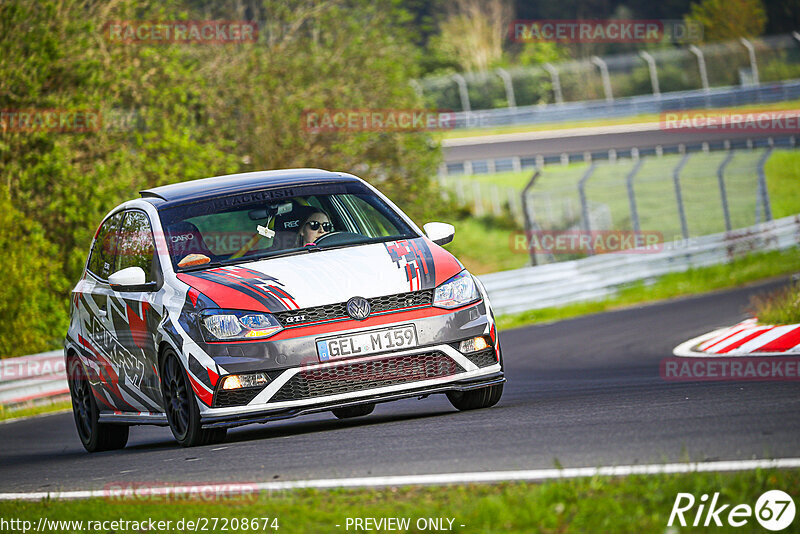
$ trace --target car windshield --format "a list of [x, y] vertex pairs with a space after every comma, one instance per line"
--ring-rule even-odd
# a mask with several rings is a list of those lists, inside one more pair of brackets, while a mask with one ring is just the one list
[[334, 184], [291, 187], [243, 193], [199, 201], [162, 209], [160, 215], [173, 267], [179, 270], [191, 270], [295, 253], [300, 253], [390, 240], [417, 237], [410, 226], [392, 209], [369, 189], [360, 183], [339, 183]]

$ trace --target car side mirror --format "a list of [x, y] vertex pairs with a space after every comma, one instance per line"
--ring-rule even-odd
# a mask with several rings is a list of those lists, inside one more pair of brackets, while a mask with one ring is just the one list
[[444, 245], [450, 243], [454, 237], [455, 229], [453, 225], [439, 222], [429, 222], [422, 227], [426, 235], [430, 240], [439, 245]]
[[112, 290], [120, 292], [135, 292], [150, 291], [154, 290], [156, 286], [155, 282], [146, 282], [146, 275], [142, 268], [133, 266], [115, 272], [109, 276], [108, 281]]

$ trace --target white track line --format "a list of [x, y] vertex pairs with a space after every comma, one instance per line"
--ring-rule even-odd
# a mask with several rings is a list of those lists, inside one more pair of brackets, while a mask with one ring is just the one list
[[294, 489], [371, 488], [416, 485], [441, 485], [475, 483], [492, 483], [508, 481], [538, 481], [603, 476], [619, 476], [739, 471], [758, 469], [800, 468], [800, 457], [770, 460], [750, 460], [617, 466], [480, 472], [328, 479], [252, 483], [248, 482], [236, 482], [212, 484], [167, 486], [157, 482], [152, 483], [152, 487], [146, 488], [147, 483], [138, 483], [132, 488], [105, 490], [87, 490], [55, 492], [0, 493], [0, 501], [19, 500], [35, 501], [45, 499], [67, 500], [93, 498], [105, 498], [117, 500], [123, 497], [140, 498], [144, 495], [157, 495], [206, 494], [223, 495], [230, 491], [241, 496], [243, 488], [249, 492], [290, 490]]

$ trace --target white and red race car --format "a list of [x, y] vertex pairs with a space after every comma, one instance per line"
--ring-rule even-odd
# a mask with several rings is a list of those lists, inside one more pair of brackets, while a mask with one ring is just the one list
[[489, 407], [499, 402], [505, 381], [500, 346], [493, 315], [483, 286], [442, 246], [453, 239], [454, 227], [443, 223], [426, 223], [424, 233], [388, 199], [363, 180], [349, 174], [310, 169], [245, 173], [186, 182], [151, 189], [110, 211], [96, 232], [83, 276], [73, 290], [71, 322], [64, 347], [76, 424], [83, 445], [90, 451], [120, 448], [126, 445], [130, 424], [168, 425], [179, 444], [189, 446], [222, 441], [230, 427], [328, 410], [341, 418], [368, 415], [379, 402], [443, 392], [459, 410]]

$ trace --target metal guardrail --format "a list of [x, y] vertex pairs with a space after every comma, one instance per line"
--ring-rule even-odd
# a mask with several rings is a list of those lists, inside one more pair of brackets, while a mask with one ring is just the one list
[[66, 376], [64, 354], [61, 350], [32, 355], [0, 360], [0, 406], [12, 406], [41, 400], [66, 396], [69, 392]]
[[762, 104], [792, 100], [800, 98], [800, 80], [791, 80], [783, 82], [767, 83], [751, 86], [733, 86], [665, 93], [657, 95], [642, 95], [615, 99], [611, 101], [605, 100], [586, 101], [475, 111], [454, 112], [455, 129], [521, 124], [553, 123], [577, 119], [586, 120], [632, 116], [642, 114], [657, 114], [662, 112], [708, 108], [720, 108], [754, 104]]
[[582, 259], [530, 267], [480, 276], [496, 313], [505, 314], [598, 299], [614, 294], [619, 287], [637, 281], [651, 279], [669, 273], [727, 262], [748, 252], [788, 249], [800, 245], [800, 214], [729, 232], [710, 235], [669, 243], [659, 252], [630, 251], [599, 255]]

